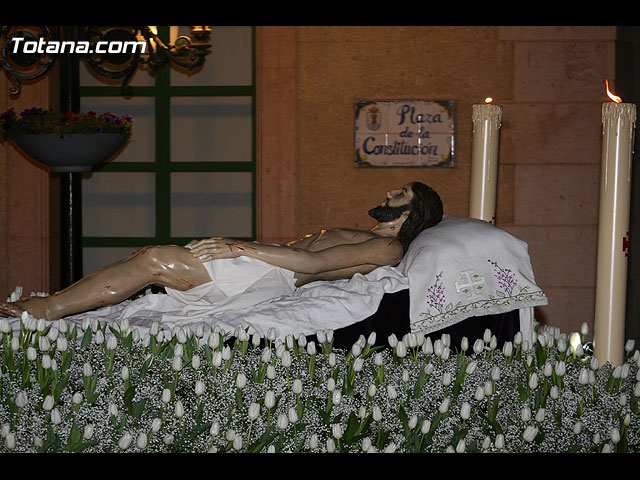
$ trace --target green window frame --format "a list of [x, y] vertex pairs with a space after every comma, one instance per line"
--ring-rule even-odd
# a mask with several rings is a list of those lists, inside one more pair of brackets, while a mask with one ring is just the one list
[[[251, 27], [251, 85], [218, 86], [176, 86], [170, 84], [171, 76], [170, 66], [168, 62], [155, 72], [155, 86], [132, 86], [131, 97], [155, 97], [155, 161], [135, 162], [108, 162], [94, 171], [99, 172], [150, 172], [155, 174], [155, 237], [128, 236], [82, 236], [82, 249], [96, 247], [129, 247], [133, 249], [151, 244], [172, 244], [183, 245], [190, 241], [193, 237], [171, 235], [171, 174], [177, 172], [251, 172], [251, 237], [237, 237], [246, 240], [256, 240], [256, 104], [255, 27]], [[195, 162], [171, 161], [171, 98], [182, 97], [251, 97], [251, 161], [201, 161]], [[80, 97], [122, 97], [121, 86], [81, 86], [79, 90]], [[158, 35], [164, 43], [169, 43], [170, 26], [158, 26]]]

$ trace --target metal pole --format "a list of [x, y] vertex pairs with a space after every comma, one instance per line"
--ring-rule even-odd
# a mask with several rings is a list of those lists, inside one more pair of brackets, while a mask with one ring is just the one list
[[[61, 288], [67, 287], [82, 277], [82, 210], [81, 173], [62, 172], [61, 177], [61, 200], [60, 204], [61, 212], [61, 256], [60, 260], [61, 268]], [[79, 64], [77, 55], [62, 55], [60, 59], [61, 63], [61, 92], [60, 104], [62, 112], [79, 112], [80, 108], [79, 83]], [[61, 27], [61, 39], [77, 41], [77, 27]]]

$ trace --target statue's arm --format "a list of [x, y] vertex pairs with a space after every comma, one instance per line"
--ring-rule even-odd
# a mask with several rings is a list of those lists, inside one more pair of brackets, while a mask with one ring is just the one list
[[240, 256], [248, 256], [295, 272], [309, 274], [316, 274], [364, 265], [375, 265], [380, 266], [397, 264], [401, 259], [403, 252], [402, 246], [398, 240], [392, 238], [382, 237], [373, 238], [361, 243], [338, 245], [318, 251], [311, 251], [293, 246], [279, 245], [267, 245], [251, 242], [240, 241], [219, 237], [208, 238], [192, 244], [192, 254], [197, 257], [208, 255], [203, 261], [222, 258], [234, 258]]

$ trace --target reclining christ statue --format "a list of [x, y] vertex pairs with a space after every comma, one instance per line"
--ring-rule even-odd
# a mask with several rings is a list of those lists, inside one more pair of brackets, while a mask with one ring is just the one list
[[[284, 245], [270, 245], [218, 237], [192, 241], [184, 247], [175, 245], [148, 246], [138, 249], [128, 257], [87, 276], [53, 295], [26, 297], [13, 302], [0, 302], [0, 316], [20, 317], [24, 310], [36, 318], [56, 320], [69, 315], [119, 303], [149, 285], [165, 286], [167, 294], [188, 303], [190, 293], [197, 289], [222, 288], [229, 292], [229, 285], [236, 285], [231, 290], [233, 294], [241, 296], [243, 289], [272, 269], [284, 274], [294, 288], [319, 280], [349, 279], [356, 273], [366, 274], [380, 266], [395, 265], [399, 263], [412, 240], [423, 230], [436, 224], [442, 219], [443, 211], [441, 199], [433, 189], [419, 182], [412, 182], [401, 188], [387, 192], [387, 198], [381, 205], [370, 210], [368, 214], [379, 223], [369, 231], [346, 229], [323, 230]], [[243, 259], [226, 267], [222, 259]], [[213, 297], [200, 293], [197, 298], [211, 301]]]

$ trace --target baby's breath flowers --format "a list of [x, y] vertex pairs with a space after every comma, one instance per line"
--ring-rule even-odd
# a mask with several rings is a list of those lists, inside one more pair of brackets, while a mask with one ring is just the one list
[[[124, 322], [106, 326], [93, 319], [78, 324], [69, 321], [41, 322], [26, 314], [14, 325], [0, 318], [0, 452], [500, 452], [636, 452], [640, 450], [638, 410], [640, 394], [640, 355], [632, 341], [625, 344], [625, 362], [618, 366], [602, 363], [579, 346], [587, 334], [566, 335], [547, 327], [539, 328], [533, 339], [523, 339], [521, 333], [501, 346], [491, 331], [455, 346], [447, 335], [407, 334], [401, 338], [377, 339], [375, 334], [358, 338], [349, 350], [333, 349], [334, 333], [330, 330], [319, 332], [314, 341], [291, 335], [281, 340], [271, 328], [264, 337], [240, 327], [229, 334], [201, 324], [192, 328], [154, 324], [144, 330]], [[385, 340], [390, 348], [382, 349], [379, 340]]]

